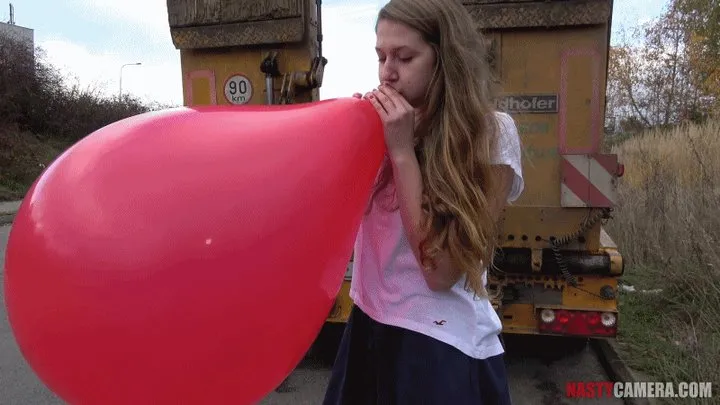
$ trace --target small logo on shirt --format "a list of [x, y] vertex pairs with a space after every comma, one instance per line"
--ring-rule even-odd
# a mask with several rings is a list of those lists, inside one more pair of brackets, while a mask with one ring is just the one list
[[441, 326], [445, 324], [447, 322], [444, 320], [440, 320], [442, 321], [435, 321], [433, 322], [437, 325], [440, 325]]

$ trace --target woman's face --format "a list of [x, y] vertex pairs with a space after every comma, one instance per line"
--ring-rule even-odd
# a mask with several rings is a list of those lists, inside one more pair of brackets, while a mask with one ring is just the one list
[[436, 59], [434, 49], [424, 40], [419, 32], [403, 24], [385, 19], [378, 21], [376, 36], [376, 50], [379, 60], [379, 82], [391, 86], [396, 90], [415, 108], [422, 106], [425, 102], [426, 91], [431, 80]]

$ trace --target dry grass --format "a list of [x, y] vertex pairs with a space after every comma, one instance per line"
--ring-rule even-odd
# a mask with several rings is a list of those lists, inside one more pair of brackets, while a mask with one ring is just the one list
[[716, 121], [702, 126], [685, 126], [670, 130], [659, 130], [636, 136], [612, 148], [627, 168], [619, 185], [620, 205], [607, 229], [621, 248], [626, 262], [624, 281], [639, 290], [662, 289], [659, 293], [628, 293], [621, 296], [621, 328], [619, 341], [631, 366], [665, 381], [712, 381], [715, 389], [720, 386], [720, 267], [720, 123]]
[[621, 201], [612, 235], [622, 243], [624, 253], [632, 264], [670, 264], [673, 260], [690, 261], [695, 265], [711, 270], [720, 266], [720, 258], [717, 244], [720, 239], [720, 217], [718, 213], [720, 198], [720, 122], [713, 122], [703, 126], [690, 126], [669, 131], [655, 131], [633, 138], [614, 148], [627, 169], [619, 185]]

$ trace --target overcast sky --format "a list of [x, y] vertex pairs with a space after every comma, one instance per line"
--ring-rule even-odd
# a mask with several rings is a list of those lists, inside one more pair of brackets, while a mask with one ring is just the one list
[[[182, 94], [179, 53], [174, 47], [170, 38], [165, 0], [14, 0], [16, 25], [34, 29], [35, 43], [44, 49], [51, 63], [78, 78], [82, 86], [98, 86], [110, 95], [118, 95], [120, 66], [125, 63], [142, 62], [142, 66], [130, 66], [123, 69], [123, 91], [136, 95], [145, 100], [182, 105]], [[324, 37], [323, 52], [328, 60], [321, 95], [322, 99], [345, 96], [371, 89], [377, 82], [377, 62], [374, 50], [373, 24], [378, 8], [385, 4], [386, 0], [324, 0], [322, 13]], [[620, 28], [628, 28], [658, 16], [669, 0], [615, 0], [613, 34]], [[0, 10], [0, 21], [9, 21], [9, 8], [7, 2]]]

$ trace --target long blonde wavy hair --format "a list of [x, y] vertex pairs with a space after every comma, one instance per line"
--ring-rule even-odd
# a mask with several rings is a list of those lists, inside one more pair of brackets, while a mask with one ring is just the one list
[[[491, 215], [489, 197], [497, 184], [490, 171], [491, 152], [496, 147], [498, 127], [495, 115], [495, 97], [497, 90], [488, 59], [487, 43], [469, 14], [459, 0], [392, 0], [380, 10], [377, 21], [387, 19], [404, 24], [420, 32], [436, 52], [436, 65], [427, 92], [421, 120], [416, 131], [416, 155], [420, 165], [423, 181], [422, 209], [428, 221], [424, 224], [427, 238], [421, 245], [422, 265], [431, 269], [438, 251], [447, 250], [453, 263], [466, 275], [466, 287], [479, 295], [488, 296], [481, 279], [488, 266], [492, 266], [495, 251], [498, 245], [498, 219]], [[379, 175], [372, 199], [392, 181], [392, 170], [387, 159]]]

